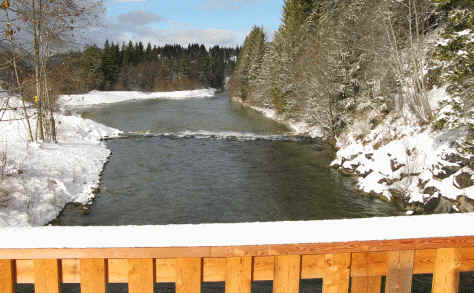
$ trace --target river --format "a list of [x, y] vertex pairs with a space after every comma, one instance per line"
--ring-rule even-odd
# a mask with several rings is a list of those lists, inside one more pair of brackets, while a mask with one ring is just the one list
[[[129, 133], [125, 138], [108, 140], [107, 144], [113, 154], [104, 171], [99, 193], [94, 203], [86, 213], [79, 207], [70, 204], [53, 224], [60, 225], [131, 225], [154, 224], [218, 223], [264, 221], [333, 219], [400, 215], [401, 211], [389, 203], [361, 195], [353, 186], [353, 180], [328, 167], [333, 154], [330, 147], [321, 142], [291, 135], [289, 129], [240, 104], [233, 102], [224, 94], [219, 94], [212, 98], [197, 98], [185, 100], [169, 100], [163, 99], [127, 102], [81, 109], [82, 116]], [[321, 280], [303, 280], [300, 292], [321, 292]], [[253, 283], [253, 293], [272, 292], [272, 282]], [[223, 283], [203, 285], [203, 292], [225, 292]], [[111, 284], [109, 293], [127, 292], [127, 284]], [[157, 292], [174, 292], [174, 284], [159, 284]], [[73, 293], [80, 292], [79, 285], [64, 285], [62, 292]], [[415, 283], [424, 283], [429, 288], [430, 277], [415, 278]], [[32, 292], [32, 286], [18, 286], [18, 292]], [[422, 289], [414, 292], [430, 292]]]

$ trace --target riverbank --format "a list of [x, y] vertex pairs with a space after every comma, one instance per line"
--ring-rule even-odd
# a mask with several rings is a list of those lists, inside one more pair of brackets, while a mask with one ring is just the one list
[[[362, 119], [337, 138], [336, 147], [336, 157], [331, 166], [338, 169], [344, 175], [353, 177], [356, 187], [364, 194], [396, 203], [409, 214], [464, 212], [474, 212], [474, 156], [462, 151], [466, 146], [467, 129], [463, 128], [447, 130], [433, 130], [431, 125], [420, 125], [407, 108], [402, 113], [390, 113], [372, 130], [366, 119]], [[303, 122], [287, 120], [277, 115], [275, 110], [259, 108], [244, 102], [237, 96], [232, 99], [261, 113], [267, 117], [285, 124], [299, 135], [322, 136], [320, 128]], [[444, 88], [436, 88], [427, 93], [433, 110], [449, 118], [450, 112], [449, 106], [442, 102], [449, 97]]]
[[[95, 190], [99, 187], [101, 174], [106, 163], [111, 153], [103, 141], [104, 138], [119, 136], [121, 131], [98, 123], [71, 113], [70, 108], [120, 102], [124, 101], [161, 98], [172, 99], [184, 99], [192, 97], [210, 97], [214, 95], [214, 89], [160, 93], [120, 92], [102, 92], [94, 91], [86, 94], [71, 96], [63, 96], [59, 98], [58, 105], [60, 110], [55, 114], [58, 140], [57, 144], [28, 142], [25, 123], [20, 105], [21, 103], [17, 97], [0, 96], [0, 104], [4, 105], [7, 98], [10, 110], [5, 111], [0, 123], [0, 153], [5, 159], [0, 166], [3, 177], [0, 183], [0, 226], [35, 226], [44, 225], [55, 219], [68, 203], [88, 204], [93, 200]], [[35, 122], [31, 118], [32, 129], [36, 128]], [[29, 110], [30, 117], [34, 115], [34, 110]]]

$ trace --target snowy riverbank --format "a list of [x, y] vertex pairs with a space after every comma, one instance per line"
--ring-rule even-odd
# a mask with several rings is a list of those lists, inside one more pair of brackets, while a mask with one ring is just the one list
[[[9, 106], [12, 110], [7, 110], [1, 120], [9, 120], [0, 122], [0, 155], [5, 153], [6, 163], [3, 169], [4, 176], [0, 183], [0, 226], [36, 226], [46, 224], [57, 217], [67, 203], [72, 202], [86, 204], [94, 198], [94, 190], [99, 186], [101, 172], [110, 155], [110, 151], [100, 139], [107, 137], [119, 136], [122, 132], [76, 115], [66, 115], [64, 109], [77, 106], [86, 106], [119, 102], [131, 100], [163, 98], [170, 99], [182, 99], [194, 97], [212, 97], [215, 92], [214, 88], [201, 90], [160, 93], [118, 92], [99, 92], [95, 91], [86, 94], [60, 97], [58, 104], [61, 110], [56, 115], [58, 144], [42, 143], [29, 143], [23, 116], [18, 98], [14, 97], [9, 97]], [[0, 96], [0, 104], [4, 105], [8, 96]], [[31, 118], [32, 128], [35, 129], [35, 122]], [[30, 116], [35, 113], [30, 110]]]
[[231, 97], [232, 100], [263, 114], [266, 117], [281, 123], [285, 125], [292, 130], [295, 135], [301, 135], [308, 136], [312, 138], [318, 138], [323, 137], [323, 133], [320, 127], [316, 126], [310, 126], [307, 122], [299, 121], [287, 120], [280, 117], [274, 109], [265, 108], [257, 107], [243, 101], [238, 97]]
[[204, 89], [184, 91], [164, 92], [149, 92], [127, 91], [92, 91], [86, 94], [66, 95], [60, 97], [59, 102], [60, 106], [88, 106], [100, 104], [106, 104], [134, 100], [159, 99], [159, 98], [172, 99], [205, 98], [213, 97], [216, 93], [216, 89], [208, 88], [210, 89]]
[[[391, 113], [375, 128], [371, 129], [366, 120], [360, 121], [350, 129], [338, 137], [336, 158], [330, 165], [337, 168], [344, 174], [355, 177], [357, 188], [364, 193], [390, 201], [396, 202], [410, 213], [430, 213], [459, 211], [464, 212], [474, 212], [474, 156], [462, 153], [458, 150], [463, 143], [468, 130], [461, 128], [453, 130], [443, 130], [433, 131], [431, 125], [420, 126], [407, 108], [402, 113]], [[280, 118], [273, 109], [265, 109], [256, 107], [244, 102], [235, 96], [233, 100], [251, 108], [270, 118], [285, 124], [297, 134], [318, 137], [323, 136], [318, 126], [311, 127], [307, 123], [284, 120]], [[434, 111], [447, 117], [451, 115], [449, 106], [442, 103], [448, 96], [444, 88], [436, 88], [428, 93], [431, 105]]]

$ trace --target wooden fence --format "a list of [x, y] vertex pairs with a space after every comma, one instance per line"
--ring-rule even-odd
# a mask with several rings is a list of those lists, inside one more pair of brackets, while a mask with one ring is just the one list
[[[80, 283], [82, 293], [105, 293], [107, 283], [128, 283], [130, 293], [152, 293], [156, 282], [176, 283], [176, 293], [201, 293], [201, 282], [225, 282], [225, 291], [229, 293], [250, 293], [252, 281], [273, 280], [273, 293], [295, 293], [299, 291], [300, 279], [323, 279], [323, 293], [381, 293], [382, 276], [386, 276], [386, 293], [410, 293], [413, 274], [433, 274], [433, 293], [458, 293], [460, 271], [474, 271], [474, 236], [384, 240], [319, 243], [256, 245], [169, 247], [65, 248], [0, 248], [0, 293], [14, 293], [15, 283], [35, 283], [35, 293], [60, 293], [60, 283]], [[3, 235], [0, 228], [0, 240]]]

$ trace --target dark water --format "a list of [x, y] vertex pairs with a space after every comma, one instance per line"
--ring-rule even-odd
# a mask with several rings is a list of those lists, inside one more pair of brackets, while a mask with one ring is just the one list
[[84, 215], [72, 207], [66, 209], [57, 222], [62, 225], [108, 225], [210, 223], [347, 218], [398, 215], [399, 211], [391, 204], [361, 196], [353, 187], [351, 179], [342, 176], [328, 167], [332, 154], [328, 147], [315, 141], [289, 136], [286, 127], [238, 104], [230, 102], [226, 95], [213, 98], [180, 101], [162, 100], [123, 103], [84, 110], [84, 116], [127, 132], [154, 134], [148, 137], [139, 135], [123, 139], [110, 140], [106, 143], [113, 153], [110, 163], [106, 166], [100, 193], [88, 215]]
[[[235, 103], [230, 102], [227, 96], [222, 95], [212, 98], [181, 101], [161, 100], [122, 103], [85, 109], [82, 115], [102, 123], [135, 134], [123, 139], [108, 140], [107, 144], [114, 154], [105, 169], [100, 193], [86, 216], [79, 207], [69, 206], [57, 221], [57, 225], [109, 225], [232, 222], [329, 219], [400, 215], [400, 211], [391, 204], [362, 196], [354, 189], [352, 180], [327, 167], [333, 155], [327, 146], [318, 142], [290, 136], [285, 127]], [[430, 293], [431, 276], [415, 276], [413, 292]], [[300, 293], [321, 292], [322, 280], [301, 280]], [[272, 292], [272, 282], [253, 282], [252, 293]], [[224, 283], [204, 283], [202, 293], [224, 292]], [[174, 284], [157, 284], [154, 292], [171, 293], [175, 291]], [[128, 292], [126, 284], [109, 284], [109, 293]], [[80, 293], [79, 284], [66, 284], [62, 288], [63, 293]], [[20, 285], [16, 292], [28, 293], [33, 292], [33, 285]], [[469, 285], [472, 274], [464, 278], [464, 283]]]

